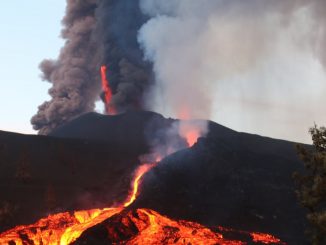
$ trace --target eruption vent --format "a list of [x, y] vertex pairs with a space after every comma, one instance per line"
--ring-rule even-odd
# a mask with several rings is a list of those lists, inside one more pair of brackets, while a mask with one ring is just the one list
[[109, 82], [107, 78], [107, 67], [103, 65], [102, 67], [101, 65], [101, 75], [102, 87], [104, 94], [104, 96], [105, 110], [107, 114], [116, 114], [116, 112], [114, 108], [110, 103], [111, 103], [112, 95], [112, 91], [110, 87]]

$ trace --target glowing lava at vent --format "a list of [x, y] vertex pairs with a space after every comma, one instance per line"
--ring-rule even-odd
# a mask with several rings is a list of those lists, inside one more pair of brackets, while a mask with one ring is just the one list
[[197, 141], [199, 137], [206, 135], [206, 134], [208, 130], [208, 125], [206, 121], [196, 120], [192, 120], [193, 118], [191, 115], [190, 111], [186, 108], [182, 108], [178, 113], [178, 119], [182, 119], [179, 124], [179, 135], [185, 139], [187, 141], [188, 147], [192, 147]]
[[110, 104], [112, 97], [112, 91], [109, 85], [109, 83], [107, 77], [107, 67], [103, 65], [102, 67], [101, 65], [101, 72], [102, 88], [104, 92], [104, 96], [105, 108], [107, 114], [116, 114], [116, 111], [114, 107]]
[[[197, 142], [198, 138], [202, 135], [204, 130], [202, 126], [194, 121], [181, 121], [179, 127], [179, 133], [181, 137], [185, 138], [186, 142], [187, 140], [188, 147], [191, 147]], [[205, 127], [207, 126], [205, 125], [204, 125]]]
[[136, 211], [141, 218], [137, 220], [135, 218], [135, 225], [139, 231], [139, 234], [128, 243], [133, 244], [142, 244], [143, 240], [144, 244], [215, 244], [223, 241], [223, 235], [215, 233], [209, 229], [205, 227], [193, 222], [181, 221], [174, 221], [155, 212], [151, 210], [142, 209]]
[[186, 138], [187, 142], [189, 147], [193, 146], [196, 143], [199, 136], [198, 132], [194, 131], [189, 131], [188, 133], [187, 131]]

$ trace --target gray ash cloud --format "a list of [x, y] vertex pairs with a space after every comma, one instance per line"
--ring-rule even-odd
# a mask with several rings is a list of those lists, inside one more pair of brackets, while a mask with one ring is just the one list
[[[253, 101], [259, 105], [276, 105], [280, 102], [293, 106], [290, 102], [302, 97], [300, 87], [309, 86], [307, 79], [298, 84], [295, 74], [303, 70], [297, 57], [314, 59], [326, 68], [326, 54], [324, 45], [326, 38], [325, 17], [326, 1], [322, 0], [250, 0], [246, 1], [236, 0], [163, 0], [67, 0], [67, 8], [62, 35], [66, 42], [57, 60], [43, 60], [41, 67], [44, 79], [52, 83], [52, 87], [49, 91], [51, 99], [40, 106], [38, 112], [31, 120], [34, 128], [42, 134], [47, 134], [52, 130], [84, 113], [94, 110], [94, 106], [101, 93], [99, 70], [101, 65], [107, 65], [109, 83], [113, 93], [111, 104], [119, 112], [134, 108], [154, 110], [167, 116], [193, 118], [211, 118], [214, 103], [231, 104], [235, 101]], [[215, 95], [220, 91], [233, 101], [229, 102]], [[312, 101], [307, 107], [316, 108], [317, 102]], [[283, 69], [291, 64], [291, 72]], [[267, 106], [262, 106], [263, 110], [271, 109]], [[304, 96], [311, 97], [307, 91]], [[263, 63], [268, 67], [266, 72]], [[280, 86], [287, 88], [279, 90]]]
[[150, 63], [143, 61], [143, 56], [137, 42], [138, 29], [145, 23], [147, 19], [140, 10], [138, 1], [120, 0], [105, 0], [101, 1], [93, 0], [82, 1], [74, 0], [67, 0], [66, 14], [62, 22], [64, 26], [62, 37], [66, 40], [65, 44], [56, 60], [44, 60], [40, 65], [43, 79], [50, 82], [52, 86], [49, 90], [50, 100], [39, 106], [37, 114], [31, 120], [32, 126], [42, 134], [47, 134], [59, 126], [83, 114], [94, 110], [95, 103], [101, 93], [101, 86], [99, 74], [100, 65], [107, 65], [109, 81], [113, 94], [111, 104], [120, 112], [130, 108], [142, 108], [142, 96], [150, 82], [151, 74], [151, 67]]
[[61, 51], [57, 60], [44, 60], [40, 65], [43, 79], [52, 83], [52, 87], [48, 90], [52, 100], [45, 102], [39, 106], [37, 114], [30, 120], [35, 130], [39, 130], [39, 134], [47, 134], [57, 127], [85, 112], [93, 111], [94, 107], [94, 103], [100, 91], [100, 83], [96, 82], [97, 78], [98, 62], [97, 41], [94, 39], [93, 32], [96, 25], [95, 12], [98, 5], [96, 0], [87, 0], [83, 1], [73, 0], [67, 2], [66, 14], [62, 22], [64, 28], [62, 31], [62, 36], [65, 40], [65, 44]]
[[111, 103], [118, 111], [123, 111], [129, 108], [143, 108], [142, 96], [151, 82], [152, 67], [150, 63], [143, 60], [143, 54], [139, 47], [137, 39], [138, 31], [141, 27], [148, 19], [141, 11], [139, 5], [139, 1], [121, 0], [109, 0], [101, 2], [97, 11], [98, 24], [96, 34], [102, 45], [102, 61], [108, 68], [108, 74], [110, 86], [113, 91], [113, 97]]

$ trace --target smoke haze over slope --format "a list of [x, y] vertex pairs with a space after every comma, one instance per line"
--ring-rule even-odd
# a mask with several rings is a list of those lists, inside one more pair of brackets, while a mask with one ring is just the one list
[[309, 135], [305, 133], [314, 121], [324, 123], [326, 119], [322, 106], [326, 103], [325, 64], [326, 51], [323, 45], [325, 38], [325, 20], [322, 9], [326, 11], [326, 2], [322, 1], [228, 1], [159, 1], [141, 0], [142, 11], [152, 17], [140, 30], [139, 39], [147, 59], [153, 62], [158, 86], [154, 86], [149, 96], [150, 108], [165, 114], [176, 116], [185, 105], [192, 114], [192, 117], [212, 118], [236, 129], [300, 141], [308, 141]]

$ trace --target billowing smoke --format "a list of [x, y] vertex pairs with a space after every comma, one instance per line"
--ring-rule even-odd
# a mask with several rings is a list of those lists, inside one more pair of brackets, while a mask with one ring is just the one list
[[93, 111], [94, 107], [94, 103], [100, 92], [100, 84], [98, 80], [99, 61], [97, 49], [97, 40], [93, 40], [93, 31], [96, 25], [95, 15], [95, 11], [97, 7], [97, 0], [87, 0], [83, 1], [75, 0], [67, 0], [66, 15], [62, 21], [64, 28], [62, 32], [62, 36], [66, 41], [65, 46], [63, 47], [57, 60], [45, 60], [41, 63], [40, 67], [43, 73], [42, 78], [52, 83], [52, 88], [50, 88], [49, 93], [52, 99], [42, 104], [37, 113], [31, 120], [35, 130], [39, 130], [39, 134], [47, 134], [53, 129], [76, 117], [85, 112]]
[[44, 60], [40, 66], [43, 73], [43, 79], [52, 83], [52, 88], [48, 91], [52, 99], [41, 105], [38, 112], [31, 121], [35, 129], [44, 134], [86, 112], [94, 110], [95, 101], [99, 99], [101, 93], [100, 68], [104, 64], [107, 68], [107, 75], [110, 89], [112, 89], [113, 95], [110, 105], [118, 112], [122, 112], [130, 108], [143, 108], [142, 96], [151, 82], [152, 68], [149, 62], [144, 61], [142, 52], [139, 47], [137, 40], [138, 29], [149, 19], [141, 12], [138, 1], [122, 0], [88, 0], [84, 1], [74, 0], [67, 0], [66, 14], [63, 20], [64, 28], [61, 35], [66, 41], [57, 60]]
[[110, 86], [113, 91], [113, 95], [111, 104], [116, 110], [121, 112], [131, 108], [143, 108], [142, 96], [151, 82], [152, 72], [151, 64], [143, 60], [143, 54], [139, 47], [137, 39], [138, 31], [141, 27], [148, 19], [141, 11], [138, 1], [122, 0], [103, 0], [100, 4], [97, 13], [98, 24], [97, 31], [97, 37], [101, 44], [102, 63], [108, 67], [108, 74]]
[[[52, 100], [41, 105], [38, 113], [32, 120], [35, 129], [45, 133], [85, 112], [93, 110], [95, 102], [100, 95], [99, 66], [107, 65], [107, 75], [113, 94], [111, 104], [119, 113], [130, 108], [150, 109], [168, 116], [186, 119], [200, 118], [216, 120], [236, 129], [271, 135], [277, 137], [302, 140], [302, 136], [314, 120], [322, 123], [326, 118], [320, 105], [325, 104], [326, 56], [325, 46], [326, 38], [326, 0], [246, 0], [164, 0], [90, 0], [84, 1], [68, 0], [67, 14], [63, 22], [65, 26], [63, 36], [67, 41], [57, 61], [45, 61], [41, 64], [45, 79], [53, 83], [50, 93]], [[203, 127], [199, 131], [206, 131]]]
[[279, 137], [302, 140], [301, 136], [305, 133], [314, 120], [326, 122], [326, 117], [321, 104], [325, 104], [325, 73], [319, 64], [325, 65], [326, 18], [324, 14], [326, 10], [326, 1], [320, 0], [277, 0], [273, 1], [267, 0], [218, 0], [214, 1], [208, 0], [199, 1], [193, 0], [140, 0], [141, 10], [151, 18], [140, 30], [138, 38], [147, 60], [152, 62], [157, 86], [153, 86], [146, 100], [148, 108], [167, 115], [194, 118], [212, 118], [237, 129], [261, 133]]

